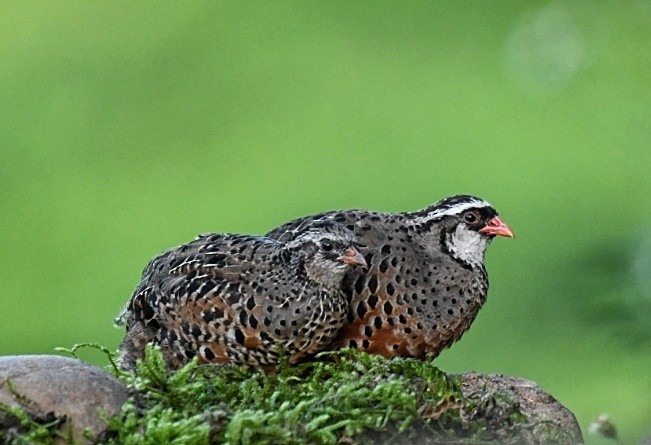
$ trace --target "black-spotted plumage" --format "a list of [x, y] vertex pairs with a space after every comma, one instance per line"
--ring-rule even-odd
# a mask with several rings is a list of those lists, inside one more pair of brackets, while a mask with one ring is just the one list
[[355, 239], [368, 264], [368, 268], [351, 270], [344, 282], [343, 287], [351, 301], [346, 321], [330, 348], [349, 346], [388, 357], [399, 356], [423, 357], [427, 355], [434, 356], [458, 339], [470, 326], [486, 299], [489, 281], [484, 267], [484, 251], [494, 236], [513, 236], [511, 229], [501, 221], [493, 207], [484, 200], [472, 196], [460, 195], [446, 198], [420, 211], [393, 214], [359, 210], [329, 212], [292, 221], [269, 232], [266, 236], [282, 240], [291, 238], [298, 227], [313, 219], [326, 219], [343, 224], [355, 234]]
[[341, 289], [341, 283], [347, 271], [355, 265], [365, 265], [364, 259], [354, 245], [352, 232], [331, 221], [305, 223], [284, 241], [252, 236], [213, 234], [201, 236], [194, 241], [166, 252], [153, 259], [146, 268], [140, 283], [118, 320], [126, 321], [127, 333], [120, 347], [122, 367], [129, 369], [143, 356], [145, 345], [151, 342], [160, 346], [169, 366], [176, 369], [196, 355], [202, 362], [231, 363], [263, 366], [276, 364], [282, 349], [292, 363], [330, 343], [345, 320], [349, 303]]

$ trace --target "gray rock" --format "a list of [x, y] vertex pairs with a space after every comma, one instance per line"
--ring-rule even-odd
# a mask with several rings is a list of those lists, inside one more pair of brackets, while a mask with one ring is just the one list
[[[536, 445], [574, 445], [583, 443], [582, 433], [574, 415], [550, 395], [532, 382], [524, 379], [494, 374], [479, 374], [471, 371], [460, 375], [449, 375], [459, 379], [464, 400], [450, 400], [445, 402], [430, 413], [420, 413], [436, 418], [442, 410], [459, 410], [468, 429], [457, 433], [450, 431], [446, 434], [440, 434], [422, 423], [417, 422], [403, 432], [399, 432], [396, 425], [390, 425], [382, 431], [368, 432], [362, 436], [362, 443], [404, 445], [416, 443], [420, 445], [465, 444]], [[468, 430], [476, 432], [469, 435]]]
[[[34, 355], [32, 356], [8, 356], [0, 357], [0, 403], [6, 407], [17, 405], [22, 407], [31, 419], [35, 419], [39, 423], [53, 424], [65, 438], [72, 435], [72, 439], [81, 443], [93, 443], [82, 435], [87, 427], [91, 437], [97, 437], [107, 426], [98, 414], [98, 410], [102, 410], [109, 416], [116, 414], [128, 397], [127, 389], [123, 383], [102, 369], [71, 358], [58, 356]], [[17, 428], [16, 434], [20, 432], [20, 428], [13, 416], [0, 410], [0, 432], [9, 435], [12, 427]], [[0, 443], [3, 437], [0, 433]]]
[[[578, 423], [573, 413], [561, 404], [552, 396], [543, 390], [535, 382], [516, 377], [504, 376], [500, 374], [481, 374], [473, 372], [469, 372], [460, 375], [462, 393], [467, 398], [480, 402], [493, 394], [504, 394], [516, 401], [519, 407], [519, 411], [529, 418], [525, 424], [517, 424], [513, 427], [517, 429], [516, 443], [537, 444], [557, 444], [570, 445], [583, 443], [583, 437]], [[484, 417], [492, 413], [476, 413]], [[478, 406], [491, 406], [489, 404], [478, 403]], [[512, 432], [505, 432], [504, 438]]]

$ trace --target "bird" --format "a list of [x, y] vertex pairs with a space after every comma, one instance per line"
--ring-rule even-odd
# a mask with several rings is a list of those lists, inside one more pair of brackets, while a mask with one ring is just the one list
[[276, 365], [284, 355], [293, 364], [330, 343], [344, 322], [349, 303], [340, 285], [350, 268], [366, 266], [366, 262], [353, 241], [354, 237], [350, 231], [336, 222], [311, 220], [299, 226], [287, 240], [279, 241], [265, 237], [231, 234], [203, 234], [191, 242], [165, 252], [153, 259], [144, 270], [140, 283], [116, 320], [117, 325], [126, 324], [127, 330], [119, 349], [121, 369], [132, 370], [143, 356], [147, 343], [159, 345], [168, 369], [178, 369], [196, 356], [200, 363], [235, 364], [262, 368]]
[[361, 210], [332, 211], [293, 220], [269, 231], [265, 236], [280, 240], [292, 237], [295, 230], [309, 220], [330, 220], [344, 225], [352, 231], [368, 266], [349, 271], [342, 285], [350, 303], [345, 323], [328, 349], [349, 347], [390, 358], [398, 356], [417, 358], [434, 358], [462, 336], [469, 328], [486, 300], [489, 284], [484, 262], [485, 250], [495, 236], [513, 237], [514, 233], [487, 201], [471, 195], [455, 195], [443, 199], [421, 210], [411, 212], [389, 213]]

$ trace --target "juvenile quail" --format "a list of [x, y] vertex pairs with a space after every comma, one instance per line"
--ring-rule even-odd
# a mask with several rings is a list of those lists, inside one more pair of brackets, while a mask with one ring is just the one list
[[200, 362], [229, 363], [263, 366], [277, 364], [281, 349], [292, 363], [330, 343], [345, 320], [349, 302], [341, 288], [342, 279], [353, 266], [366, 266], [365, 260], [354, 244], [352, 233], [337, 223], [330, 221], [310, 221], [299, 228], [283, 241], [253, 236], [212, 234], [199, 237], [194, 241], [166, 252], [152, 260], [146, 268], [141, 281], [117, 322], [126, 321], [127, 333], [120, 347], [122, 368], [133, 368], [137, 359], [143, 356], [145, 345], [150, 342], [159, 345], [170, 368], [178, 368], [196, 355]]
[[343, 224], [355, 234], [355, 239], [369, 267], [350, 270], [342, 286], [350, 301], [346, 322], [330, 347], [348, 346], [387, 357], [400, 356], [423, 357], [427, 355], [434, 357], [461, 337], [470, 326], [487, 297], [488, 279], [484, 265], [484, 250], [495, 236], [514, 237], [513, 232], [500, 218], [492, 206], [480, 198], [464, 195], [446, 198], [420, 211], [394, 214], [357, 210], [329, 212], [292, 221], [269, 232], [266, 236], [280, 240], [291, 238], [295, 229], [309, 220], [323, 218]]

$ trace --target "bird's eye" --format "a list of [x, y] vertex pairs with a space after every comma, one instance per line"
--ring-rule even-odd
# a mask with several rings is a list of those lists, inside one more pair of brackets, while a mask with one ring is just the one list
[[321, 247], [324, 251], [328, 252], [333, 250], [333, 246], [331, 242], [329, 241], [324, 241], [321, 243]]
[[464, 221], [467, 223], [472, 224], [477, 222], [479, 218], [478, 219], [478, 215], [474, 212], [467, 212], [464, 216]]

